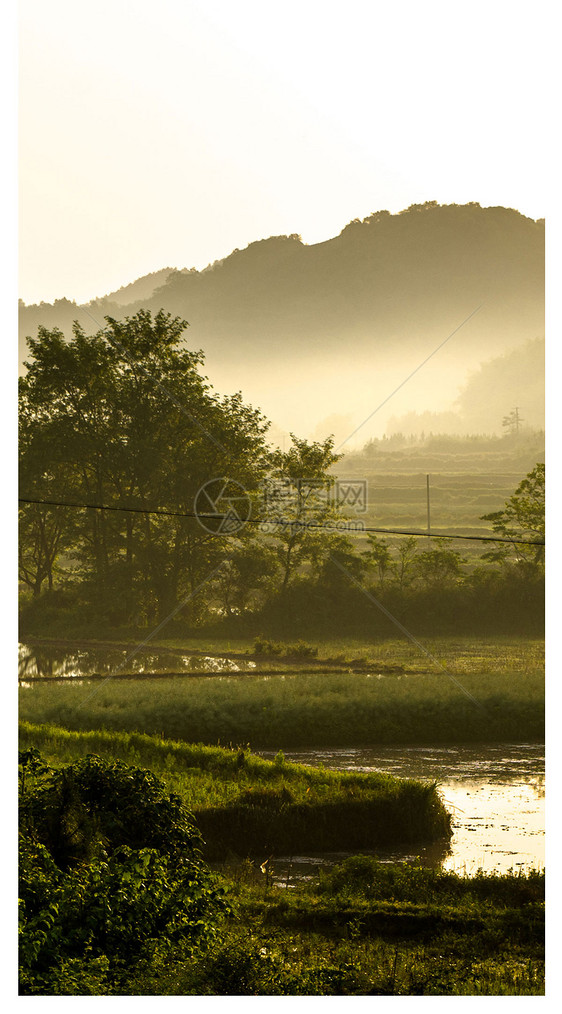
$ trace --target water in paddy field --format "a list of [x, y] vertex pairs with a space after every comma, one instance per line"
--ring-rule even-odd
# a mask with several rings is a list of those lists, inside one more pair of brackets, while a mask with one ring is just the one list
[[[544, 744], [479, 744], [468, 746], [351, 748], [331, 750], [290, 751], [285, 753], [286, 760], [349, 771], [382, 772], [397, 776], [439, 782], [438, 790], [453, 818], [453, 836], [450, 843], [413, 844], [397, 849], [381, 849], [371, 852], [382, 861], [415, 861], [418, 857], [423, 865], [473, 875], [480, 869], [487, 873], [544, 868]], [[338, 863], [350, 852], [288, 857], [275, 860], [276, 878], [287, 883], [315, 873], [320, 865]]]
[[[544, 746], [536, 744], [476, 744], [433, 747], [407, 746], [290, 751], [285, 754], [287, 760], [351, 771], [380, 771], [399, 776], [438, 782], [440, 794], [453, 817], [453, 836], [451, 842], [415, 843], [400, 849], [376, 851], [381, 861], [413, 861], [418, 857], [424, 865], [474, 874], [479, 868], [486, 872], [541, 868], [544, 864]], [[254, 661], [185, 653], [179, 650], [119, 645], [84, 646], [21, 644], [19, 654], [19, 676], [21, 687], [33, 687], [36, 679], [61, 677], [78, 686], [89, 677], [131, 674], [137, 677], [189, 673], [205, 676], [222, 673], [225, 679], [252, 673], [257, 667]], [[319, 865], [339, 861], [350, 853], [319, 854], [275, 859], [278, 879], [292, 881], [315, 872]], [[273, 757], [274, 753], [263, 752], [263, 756]]]
[[62, 677], [72, 680], [97, 675], [109, 676], [113, 674], [156, 675], [170, 672], [176, 674], [199, 672], [203, 675], [218, 672], [233, 672], [251, 671], [255, 666], [255, 662], [208, 656], [201, 653], [189, 654], [178, 650], [130, 646], [70, 647], [65, 645], [20, 644], [18, 652], [18, 679], [24, 682], [30, 679]]

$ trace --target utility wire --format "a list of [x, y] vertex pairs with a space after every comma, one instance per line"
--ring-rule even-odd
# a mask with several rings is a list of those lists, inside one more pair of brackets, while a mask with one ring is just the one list
[[[245, 524], [308, 528], [337, 531], [360, 535], [371, 533], [394, 535], [401, 535], [439, 539], [449, 539], [513, 544], [534, 546], [545, 545], [545, 540], [530, 540], [492, 536], [462, 535], [453, 535], [398, 529], [390, 529], [367, 526], [360, 529], [344, 528], [336, 524], [331, 525], [315, 522], [279, 519], [241, 519], [240, 528]], [[216, 513], [190, 512], [151, 508], [114, 506], [102, 504], [81, 503], [19, 497], [19, 503], [64, 507], [167, 516], [221, 521], [229, 519], [227, 515]]]

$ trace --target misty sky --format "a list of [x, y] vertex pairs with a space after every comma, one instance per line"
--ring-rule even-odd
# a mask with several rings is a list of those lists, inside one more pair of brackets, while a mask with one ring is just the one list
[[167, 266], [199, 268], [261, 237], [298, 232], [310, 244], [337, 234], [348, 221], [383, 208], [394, 212], [424, 200], [514, 207], [532, 218], [544, 217], [542, 167], [546, 115], [542, 53], [548, 4], [429, 2], [363, 2], [188, 0], [101, 0], [89, 5], [63, 0], [22, 0], [20, 43], [20, 296], [28, 303], [65, 296], [81, 301], [109, 292], [143, 274]]

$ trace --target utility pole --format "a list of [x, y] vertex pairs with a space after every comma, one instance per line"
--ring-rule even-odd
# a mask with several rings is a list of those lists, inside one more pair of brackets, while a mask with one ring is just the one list
[[430, 476], [428, 473], [426, 476], [426, 485], [427, 507], [427, 530], [429, 536], [430, 534]]

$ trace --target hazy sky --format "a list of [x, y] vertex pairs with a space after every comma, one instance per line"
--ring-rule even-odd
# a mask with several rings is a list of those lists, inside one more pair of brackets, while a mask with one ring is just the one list
[[466, 3], [303, 0], [158, 0], [97, 0], [89, 5], [71, 0], [22, 0], [20, 7], [20, 295], [27, 303], [65, 296], [84, 302], [163, 266], [201, 267], [259, 238], [297, 232], [310, 244], [336, 235], [349, 220], [385, 208], [393, 212], [425, 200], [511, 206], [534, 218], [545, 216], [542, 172], [545, 119], [541, 57], [548, 3], [486, 2]]

